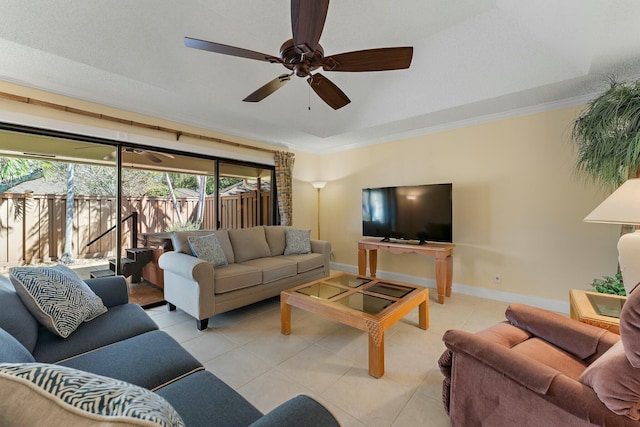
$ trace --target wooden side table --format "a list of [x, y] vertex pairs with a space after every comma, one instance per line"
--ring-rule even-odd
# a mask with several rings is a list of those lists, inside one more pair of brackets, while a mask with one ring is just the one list
[[570, 292], [570, 317], [584, 323], [590, 324], [607, 330], [614, 333], [619, 334], [619, 316], [623, 305], [628, 297], [615, 295], [572, 289]]
[[369, 252], [369, 276], [376, 278], [377, 262], [377, 250], [385, 250], [395, 254], [408, 253], [415, 253], [428, 256], [435, 258], [436, 270], [437, 300], [440, 304], [444, 304], [445, 296], [450, 298], [451, 294], [453, 267], [453, 259], [452, 252], [455, 245], [451, 243], [431, 243], [422, 245], [403, 243], [383, 242], [378, 239], [366, 239], [358, 241], [358, 275], [367, 275], [366, 269], [367, 249]]

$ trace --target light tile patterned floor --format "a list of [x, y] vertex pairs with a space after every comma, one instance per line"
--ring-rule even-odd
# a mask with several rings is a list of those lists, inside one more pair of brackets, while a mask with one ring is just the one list
[[169, 312], [162, 306], [147, 311], [160, 327], [177, 340], [212, 372], [240, 393], [262, 412], [267, 412], [297, 394], [304, 393], [314, 397], [332, 411], [342, 426], [451, 426], [441, 403], [441, 375], [436, 362], [444, 349], [441, 339], [444, 330], [455, 328], [474, 332], [503, 320], [507, 303], [455, 294], [442, 305], [430, 298], [430, 328], [426, 331], [417, 328], [417, 308], [385, 333], [385, 375], [378, 380], [368, 375], [367, 338], [365, 333], [292, 307], [292, 333], [288, 337], [280, 334], [279, 298], [275, 298], [211, 318], [207, 331], [197, 331], [195, 320], [180, 310]]

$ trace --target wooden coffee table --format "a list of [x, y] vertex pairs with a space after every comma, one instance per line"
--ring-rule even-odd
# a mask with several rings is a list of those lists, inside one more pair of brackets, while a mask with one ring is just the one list
[[419, 327], [426, 330], [429, 325], [429, 299], [428, 288], [385, 280], [345, 273], [341, 273], [331, 277], [304, 284], [281, 292], [281, 333], [287, 335], [291, 333], [291, 305], [364, 331], [368, 333], [369, 367], [369, 374], [379, 379], [384, 373], [384, 332], [416, 307], [419, 307]]

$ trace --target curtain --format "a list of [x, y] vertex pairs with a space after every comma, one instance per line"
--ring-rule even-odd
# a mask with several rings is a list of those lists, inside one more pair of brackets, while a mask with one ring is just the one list
[[280, 218], [280, 225], [292, 225], [292, 175], [294, 163], [294, 154], [289, 152], [280, 152], [278, 151], [274, 153], [277, 196], [278, 207]]

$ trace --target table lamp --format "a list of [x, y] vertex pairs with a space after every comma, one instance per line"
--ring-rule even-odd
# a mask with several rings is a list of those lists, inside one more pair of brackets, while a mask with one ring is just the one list
[[[640, 179], [629, 179], [616, 190], [588, 215], [583, 221], [587, 222], [633, 225], [634, 226], [640, 225]], [[640, 231], [623, 234], [619, 239], [617, 247], [619, 264], [626, 292], [628, 296], [640, 282]]]

